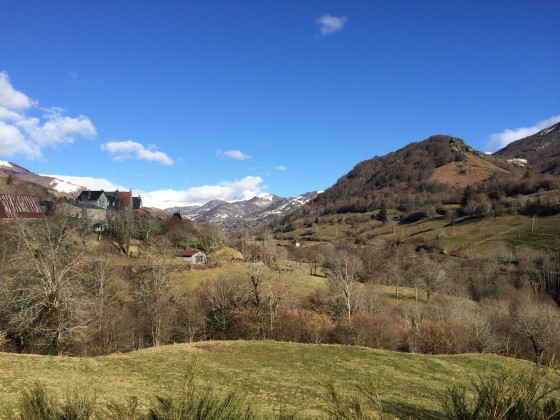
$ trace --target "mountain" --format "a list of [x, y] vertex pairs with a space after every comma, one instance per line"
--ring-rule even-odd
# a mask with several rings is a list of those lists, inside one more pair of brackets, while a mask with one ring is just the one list
[[500, 174], [511, 175], [518, 167], [502, 159], [484, 154], [467, 145], [462, 139], [447, 135], [436, 135], [420, 142], [414, 142], [394, 152], [358, 163], [350, 172], [338, 179], [336, 183], [307, 204], [300, 212], [304, 212], [310, 209], [326, 214], [369, 211], [380, 208], [384, 204], [388, 207], [401, 209], [406, 212], [426, 206], [435, 206], [448, 202], [458, 202], [466, 186], [480, 184]]
[[49, 190], [52, 190], [59, 193], [68, 194], [74, 194], [84, 189], [84, 187], [64, 181], [54, 177], [39, 175], [32, 172], [14, 163], [0, 160], [0, 174], [12, 175], [12, 177], [16, 177], [21, 180], [39, 185]]
[[252, 227], [264, 224], [268, 222], [274, 218], [282, 216], [296, 209], [316, 197], [320, 192], [309, 192], [298, 196], [290, 198], [283, 198], [267, 193], [258, 194], [251, 199], [233, 202], [227, 202], [220, 200], [213, 200], [201, 206], [170, 207], [164, 210], [169, 213], [179, 213], [184, 216], [197, 223], [211, 222], [216, 223], [225, 228], [237, 228]]
[[557, 123], [535, 134], [513, 142], [495, 153], [494, 156], [507, 159], [513, 162], [524, 165], [537, 171], [542, 174], [549, 174], [556, 175], [560, 174], [560, 123]]

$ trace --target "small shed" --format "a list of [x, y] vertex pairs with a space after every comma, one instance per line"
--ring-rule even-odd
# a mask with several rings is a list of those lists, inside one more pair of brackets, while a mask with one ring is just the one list
[[181, 250], [176, 252], [176, 258], [180, 260], [189, 262], [195, 264], [204, 264], [207, 262], [207, 258], [206, 254], [201, 251], [192, 249], [190, 250]]
[[41, 208], [39, 199], [36, 196], [22, 195], [0, 194], [0, 219], [13, 218], [40, 218], [44, 216], [43, 208]]

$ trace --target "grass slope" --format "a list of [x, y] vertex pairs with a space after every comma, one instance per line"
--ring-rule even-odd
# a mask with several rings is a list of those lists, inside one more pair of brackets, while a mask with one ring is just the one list
[[[560, 250], [560, 215], [537, 217], [518, 215], [511, 215], [494, 218], [471, 219], [465, 216], [452, 223], [443, 216], [422, 219], [413, 223], [399, 223], [391, 222], [386, 225], [372, 219], [376, 212], [364, 214], [348, 214], [337, 217], [343, 221], [319, 225], [313, 228], [303, 228], [277, 236], [302, 239], [305, 246], [321, 242], [343, 242], [349, 238], [361, 239], [366, 243], [382, 247], [388, 242], [424, 241], [438, 243], [441, 248], [456, 255], [466, 257], [481, 256], [488, 257], [519, 248], [541, 250]], [[359, 218], [360, 222], [356, 226], [351, 223], [352, 218]], [[335, 216], [328, 216], [334, 220]]]
[[383, 413], [390, 417], [409, 418], [442, 418], [438, 397], [451, 385], [469, 385], [469, 379], [478, 374], [491, 372], [507, 362], [515, 369], [528, 366], [527, 362], [486, 354], [439, 356], [398, 353], [365, 348], [333, 345], [309, 345], [268, 341], [218, 341], [174, 345], [148, 349], [131, 353], [92, 358], [56, 357], [0, 353], [0, 415], [5, 416], [15, 405], [22, 389], [39, 380], [50, 391], [61, 397], [71, 389], [88, 390], [95, 394], [99, 403], [115, 400], [121, 402], [136, 395], [144, 408], [155, 395], [172, 394], [180, 389], [182, 377], [194, 357], [197, 383], [213, 386], [218, 391], [235, 391], [258, 409], [264, 419], [281, 410], [295, 412], [297, 418], [312, 418], [321, 416], [321, 383], [331, 379], [343, 390], [350, 391], [354, 385], [364, 381], [368, 376], [372, 377], [383, 405]]

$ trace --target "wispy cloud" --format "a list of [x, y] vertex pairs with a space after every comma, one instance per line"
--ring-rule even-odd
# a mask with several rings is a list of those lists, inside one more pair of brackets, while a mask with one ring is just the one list
[[329, 14], [324, 14], [315, 21], [319, 26], [320, 31], [322, 35], [330, 35], [337, 32], [342, 30], [346, 24], [347, 20], [346, 16], [337, 17]]
[[277, 165], [279, 166], [275, 166], [274, 169], [279, 171], [283, 171], [287, 170], [287, 167], [283, 165]]
[[560, 115], [556, 115], [541, 121], [529, 127], [523, 127], [512, 129], [506, 129], [499, 133], [494, 133], [489, 136], [489, 143], [488, 147], [491, 149], [500, 149], [512, 142], [536, 133], [560, 121]]
[[167, 166], [173, 165], [173, 161], [165, 153], [154, 150], [155, 146], [151, 145], [147, 148], [140, 143], [129, 140], [127, 141], [113, 141], [105, 143], [101, 145], [101, 150], [105, 151], [112, 154], [115, 160], [120, 160], [131, 159], [152, 161]]
[[96, 136], [96, 130], [90, 119], [85, 116], [71, 117], [64, 115], [64, 109], [55, 107], [47, 108], [40, 108], [37, 101], [33, 100], [22, 92], [16, 90], [12, 85], [7, 72], [0, 72], [0, 156], [6, 157], [20, 155], [28, 159], [39, 159], [43, 157], [42, 151], [46, 148], [52, 148], [65, 143], [73, 143], [76, 138], [92, 138]]
[[248, 155], [238, 150], [229, 150], [227, 151], [219, 151], [217, 152], [218, 156], [223, 156], [237, 160], [243, 160], [250, 159], [251, 156]]

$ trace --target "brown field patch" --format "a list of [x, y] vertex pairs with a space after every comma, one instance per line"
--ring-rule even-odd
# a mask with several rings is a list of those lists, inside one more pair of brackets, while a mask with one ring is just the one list
[[465, 161], [461, 162], [452, 162], [435, 169], [431, 175], [430, 179], [455, 187], [461, 188], [481, 182], [489, 178], [496, 173], [507, 173], [507, 171], [494, 165], [483, 159], [474, 155], [469, 155]]

